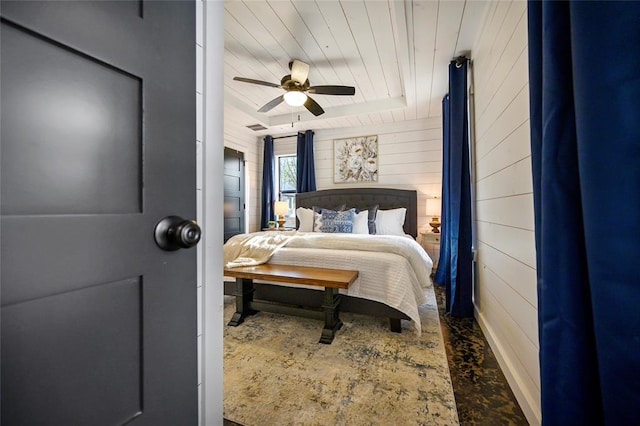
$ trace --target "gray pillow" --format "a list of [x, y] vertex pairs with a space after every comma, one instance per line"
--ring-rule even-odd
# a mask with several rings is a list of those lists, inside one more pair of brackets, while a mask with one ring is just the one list
[[344, 204], [340, 204], [342, 205], [338, 205], [332, 208], [321, 207], [317, 206], [313, 206], [312, 208], [314, 212], [321, 214], [323, 209], [326, 209], [334, 211], [342, 211], [346, 210], [346, 205]]
[[376, 228], [375, 221], [379, 205], [375, 205], [367, 208], [368, 212], [368, 218], [369, 234], [374, 235], [376, 234]]

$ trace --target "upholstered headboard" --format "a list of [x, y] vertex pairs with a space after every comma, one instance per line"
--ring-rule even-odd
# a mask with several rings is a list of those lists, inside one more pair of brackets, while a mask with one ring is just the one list
[[365, 209], [378, 203], [379, 209], [384, 210], [403, 207], [407, 209], [404, 227], [405, 232], [417, 239], [417, 191], [386, 188], [346, 188], [342, 189], [331, 189], [296, 194], [296, 207], [303, 207], [310, 208], [314, 206], [329, 208], [339, 205], [345, 204], [347, 208], [352, 208]]

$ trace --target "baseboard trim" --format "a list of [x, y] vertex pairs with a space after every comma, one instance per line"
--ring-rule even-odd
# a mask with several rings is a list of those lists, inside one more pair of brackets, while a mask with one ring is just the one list
[[536, 398], [522, 384], [520, 377], [509, 358], [503, 354], [505, 354], [504, 348], [495, 337], [491, 327], [476, 307], [474, 307], [475, 317], [483, 332], [519, 404], [528, 421], [532, 425], [540, 425], [542, 420], [541, 411]]

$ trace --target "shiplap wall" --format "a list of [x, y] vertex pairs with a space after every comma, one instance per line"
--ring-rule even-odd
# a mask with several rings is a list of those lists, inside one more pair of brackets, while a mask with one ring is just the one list
[[[415, 189], [418, 193], [418, 226], [421, 231], [427, 229], [430, 218], [426, 218], [426, 198], [441, 194], [442, 147], [442, 128], [441, 117], [436, 117], [394, 123], [334, 129], [320, 129], [314, 131], [314, 152], [317, 189], [342, 188], [358, 186], [363, 187], [380, 187], [406, 189]], [[361, 136], [378, 135], [378, 182], [336, 184], [333, 180], [333, 148], [335, 139]], [[292, 138], [277, 139], [274, 144], [274, 155], [296, 154], [296, 138]]]
[[478, 278], [474, 292], [476, 316], [530, 424], [541, 423], [537, 314], [536, 267], [529, 129], [527, 27], [526, 3], [521, 1], [492, 2], [486, 16], [486, 20], [473, 48], [473, 72], [475, 83], [475, 160], [478, 257]]

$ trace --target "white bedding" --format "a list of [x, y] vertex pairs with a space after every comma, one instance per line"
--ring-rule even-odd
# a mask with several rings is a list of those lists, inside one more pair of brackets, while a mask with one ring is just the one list
[[339, 292], [352, 296], [363, 298], [383, 303], [404, 313], [411, 318], [417, 333], [421, 333], [418, 306], [425, 302], [423, 288], [431, 285], [430, 275], [433, 262], [419, 244], [411, 237], [346, 234], [333, 234], [296, 232], [288, 240], [286, 244], [274, 252], [268, 263], [359, 270], [359, 278], [347, 289]]

